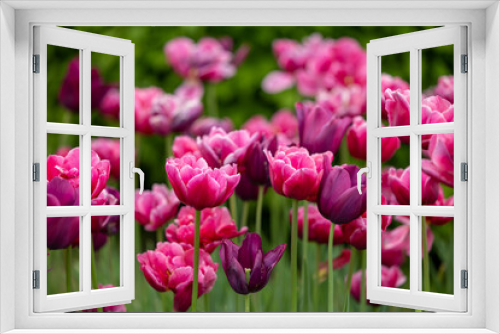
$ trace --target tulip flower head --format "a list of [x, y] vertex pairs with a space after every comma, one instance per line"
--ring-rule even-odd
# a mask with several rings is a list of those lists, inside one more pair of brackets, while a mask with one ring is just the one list
[[197, 158], [201, 158], [201, 154], [198, 148], [196, 141], [191, 137], [184, 135], [176, 136], [173, 143], [172, 150], [174, 157], [179, 158], [189, 153], [193, 155]]
[[[241, 246], [236, 245], [231, 241], [226, 239], [221, 243], [220, 254], [221, 262], [230, 285], [236, 293], [243, 294], [255, 293], [263, 289], [267, 284], [271, 275], [272, 271], [281, 258], [286, 248], [286, 244], [281, 244], [274, 249], [264, 254], [262, 248], [262, 242], [260, 236], [255, 233], [248, 233], [245, 237]], [[249, 279], [246, 278], [246, 271], [250, 271]]]
[[137, 189], [135, 195], [135, 218], [140, 225], [143, 225], [146, 231], [155, 231], [160, 228], [176, 216], [180, 203], [180, 202], [173, 190], [169, 190], [164, 184], [153, 184], [152, 190], [145, 190], [141, 195]]
[[331, 112], [319, 105], [315, 105], [309, 102], [299, 103], [296, 106], [297, 117], [299, 125], [299, 131], [300, 145], [308, 150], [311, 154], [316, 153], [321, 153], [329, 151], [336, 155], [345, 133], [351, 122], [349, 117], [340, 118], [336, 116]]
[[[381, 271], [381, 286], [386, 287], [393, 288], [397, 288], [403, 285], [406, 281], [406, 277], [399, 267], [395, 266], [390, 267], [382, 266]], [[360, 299], [361, 291], [362, 271], [360, 270], [353, 274], [351, 284], [351, 294], [359, 303]]]
[[151, 87], [147, 88], [135, 88], [135, 130], [142, 134], [148, 135], [154, 133], [153, 129], [150, 124], [150, 119], [152, 111], [152, 105], [154, 100], [158, 97], [162, 96], [163, 92], [160, 88], [156, 87]]
[[423, 171], [435, 179], [452, 188], [454, 184], [454, 133], [447, 133], [445, 134], [436, 134], [431, 136], [428, 152], [427, 153], [430, 159], [422, 159], [422, 167]]
[[233, 131], [234, 127], [232, 120], [228, 118], [224, 118], [220, 119], [211, 117], [201, 117], [196, 120], [192, 125], [189, 130], [190, 134], [195, 137], [207, 135], [210, 133], [211, 129], [216, 127], [221, 128], [227, 133]]
[[236, 165], [225, 165], [220, 168], [211, 169], [203, 158], [197, 158], [191, 154], [187, 154], [182, 157], [174, 159], [168, 159], [165, 167], [169, 180], [178, 199], [183, 203], [193, 207], [197, 210], [219, 206], [225, 202], [233, 193], [240, 179]]
[[[191, 305], [193, 278], [193, 267], [194, 249], [189, 245], [182, 245], [175, 243], [168, 242], [158, 243], [154, 251], [147, 251], [136, 256], [140, 264], [140, 268], [149, 284], [156, 290], [160, 292], [173, 291], [174, 295], [174, 311], [181, 312], [187, 311]], [[198, 298], [205, 293], [210, 292], [214, 285], [217, 277], [216, 272], [218, 268], [218, 264], [213, 262], [209, 254], [201, 248], [199, 253]]]
[[366, 179], [362, 177], [362, 195], [359, 194], [357, 188], [357, 173], [360, 168], [354, 165], [331, 166], [331, 161], [324, 160], [324, 173], [322, 177], [317, 200], [318, 208], [323, 216], [336, 224], [346, 224], [361, 216], [366, 210]]
[[92, 141], [91, 148], [96, 152], [101, 159], [107, 159], [110, 163], [110, 174], [118, 180], [120, 176], [120, 139], [104, 138], [98, 138], [93, 140]]
[[[410, 166], [403, 170], [404, 169], [395, 169], [391, 167], [388, 172], [389, 173], [388, 180], [393, 194], [400, 205], [410, 205]], [[425, 173], [422, 173], [421, 179], [422, 187], [422, 204], [425, 205], [433, 204], [438, 199], [439, 189], [439, 185], [436, 180]]]
[[269, 164], [269, 168], [271, 183], [275, 191], [279, 194], [297, 200], [315, 200], [324, 171], [324, 162], [331, 165], [333, 157], [330, 151], [323, 154], [316, 154], [310, 155], [306, 148], [299, 147], [285, 147], [281, 146], [273, 156], [268, 150], [266, 154]]
[[442, 76], [438, 78], [438, 84], [434, 91], [434, 94], [440, 96], [448, 101], [453, 104], [454, 102], [454, 77], [452, 76]]
[[[242, 227], [239, 231], [227, 208], [225, 207], [214, 207], [201, 210], [200, 225], [200, 247], [210, 254], [214, 251], [223, 239], [229, 239], [241, 236], [247, 232], [248, 227]], [[174, 223], [169, 225], [166, 231], [167, 241], [185, 244], [194, 245], [195, 215], [195, 209], [191, 207], [186, 206], [181, 208], [177, 217]]]

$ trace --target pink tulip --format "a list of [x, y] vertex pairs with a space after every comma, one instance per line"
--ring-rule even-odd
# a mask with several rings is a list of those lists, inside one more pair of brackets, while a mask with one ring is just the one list
[[[410, 205], [410, 166], [405, 169], [399, 169], [389, 168], [389, 181], [391, 189], [397, 200], [400, 205]], [[425, 205], [433, 204], [438, 198], [439, 186], [435, 179], [427, 175], [426, 173], [422, 173], [421, 181], [422, 187], [422, 204]]]
[[[352, 124], [347, 131], [347, 144], [350, 154], [357, 159], [366, 160], [366, 156], [367, 140], [366, 136], [367, 130], [367, 125], [365, 120], [360, 116], [354, 118]], [[400, 141], [398, 137], [383, 137], [381, 140], [382, 144], [381, 157], [382, 162], [385, 162], [391, 159], [400, 147]]]
[[259, 138], [257, 134], [251, 135], [247, 130], [239, 130], [226, 133], [222, 128], [213, 128], [209, 135], [203, 136], [202, 138], [198, 137], [197, 141], [198, 147], [203, 157], [212, 168], [218, 168], [224, 165], [234, 163], [241, 165], [246, 154], [248, 147]]
[[387, 111], [385, 108], [385, 96], [384, 92], [388, 89], [394, 91], [398, 89], [409, 90], [410, 88], [409, 84], [400, 78], [398, 77], [393, 77], [387, 74], [381, 74], [381, 105], [382, 119], [387, 119]]
[[[425, 98], [422, 102], [422, 124], [443, 123], [450, 122], [454, 122], [454, 107], [451, 103], [444, 99], [439, 96], [432, 96]], [[427, 150], [432, 135], [422, 135], [422, 148]]]
[[148, 135], [153, 133], [153, 129], [150, 125], [150, 119], [152, 110], [152, 104], [155, 98], [160, 96], [164, 93], [160, 88], [156, 87], [151, 87], [147, 88], [135, 88], [135, 128], [137, 132]]
[[366, 218], [360, 217], [347, 224], [342, 225], [342, 230], [344, 235], [345, 241], [354, 247], [359, 250], [366, 250], [366, 235], [367, 231], [366, 224]]
[[[212, 253], [223, 240], [238, 237], [244, 234], [248, 231], [248, 227], [242, 227], [239, 231], [227, 208], [225, 207], [215, 207], [213, 208], [207, 208], [201, 211], [200, 224], [200, 248], [204, 249], [207, 253]], [[195, 209], [191, 207], [186, 206], [181, 208], [178, 215], [173, 224], [170, 224], [166, 230], [166, 234], [168, 241], [183, 244], [194, 245], [194, 233], [195, 227], [194, 223], [195, 217]]]
[[174, 140], [172, 149], [174, 157], [179, 158], [189, 153], [194, 155], [196, 158], [200, 158], [201, 154], [198, 148], [196, 141], [191, 137], [184, 135], [176, 136]]
[[334, 43], [332, 48], [333, 62], [331, 69], [331, 71], [337, 81], [343, 85], [347, 86], [353, 83], [363, 86], [366, 84], [366, 52], [355, 39], [345, 37], [339, 39]]
[[451, 74], [450, 76], [443, 76], [439, 77], [438, 82], [438, 84], [434, 91], [434, 95], [438, 95], [447, 100], [451, 103], [453, 104], [454, 102], [454, 78]]
[[[127, 312], [126, 305], [122, 304], [120, 305], [116, 305], [103, 307], [102, 310], [103, 312], [122, 313]], [[115, 286], [111, 284], [105, 285], [99, 283], [98, 285], [98, 289], [101, 289], [114, 288]], [[98, 308], [96, 308], [92, 309], [82, 310], [82, 312], [98, 312]]]
[[[397, 288], [403, 285], [406, 281], [406, 277], [399, 267], [395, 266], [390, 267], [382, 266], [381, 271], [381, 286], [386, 287], [393, 288]], [[360, 299], [361, 291], [362, 271], [360, 270], [353, 274], [351, 282], [351, 294], [359, 303]]]
[[243, 124], [242, 129], [246, 130], [251, 134], [259, 133], [263, 135], [267, 138], [269, 138], [276, 134], [279, 144], [288, 145], [293, 142], [297, 142], [298, 130], [298, 122], [296, 117], [287, 109], [281, 109], [275, 113], [269, 122], [263, 115], [256, 114], [258, 115], [253, 116]]
[[279, 71], [272, 71], [266, 75], [262, 82], [262, 89], [267, 93], [271, 94], [275, 94], [281, 92], [290, 88], [295, 84], [295, 79], [293, 74], [287, 72]]
[[230, 51], [225, 48], [226, 43], [213, 38], [203, 38], [197, 43], [186, 37], [182, 37], [171, 40], [165, 45], [164, 50], [167, 60], [173, 68], [175, 72], [184, 78], [188, 78], [211, 82], [218, 82], [232, 77], [236, 72], [236, 63], [240, 64], [243, 58], [243, 53], [239, 53], [237, 59]]
[[99, 109], [103, 115], [118, 119], [120, 118], [120, 93], [118, 88], [112, 87], [106, 93], [103, 97], [99, 105]]
[[145, 230], [150, 231], [155, 231], [160, 228], [175, 217], [180, 204], [179, 200], [173, 191], [168, 189], [164, 184], [153, 184], [151, 191], [145, 190], [142, 195], [136, 189], [135, 198], [135, 217], [138, 223], [144, 226]]
[[[54, 155], [50, 155], [47, 159], [47, 180], [51, 181], [55, 176], [59, 176], [69, 181], [75, 188], [79, 188], [79, 181], [80, 155], [79, 148], [73, 148], [65, 157]], [[95, 151], [91, 150], [91, 196], [93, 205], [102, 204], [98, 197], [101, 191], [106, 187], [106, 183], [109, 177], [110, 169], [110, 164], [108, 160], [101, 160], [99, 156]]]
[[[320, 244], [327, 244], [331, 227], [334, 226], [334, 236], [333, 245], [344, 244], [344, 238], [343, 231], [340, 225], [334, 225], [327, 219], [322, 216], [318, 209], [316, 205], [312, 204], [308, 204], [308, 241], [314, 241]], [[303, 238], [304, 209], [302, 205], [298, 210], [298, 232], [299, 238]], [[290, 211], [290, 224], [292, 221], [292, 208]]]
[[209, 117], [203, 117], [197, 119], [192, 125], [188, 132], [195, 137], [207, 135], [210, 133], [211, 129], [217, 127], [222, 128], [226, 132], [230, 132], [235, 128], [230, 118], [224, 118], [220, 119]]
[[431, 159], [422, 159], [422, 167], [423, 171], [435, 179], [452, 188], [454, 184], [454, 133], [447, 133], [445, 134], [436, 134], [431, 136], [431, 137], [427, 154]]
[[256, 114], [249, 119], [243, 124], [241, 128], [247, 131], [252, 135], [257, 133], [262, 135], [268, 138], [272, 136], [275, 132], [275, 130], [271, 123], [261, 114]]
[[[432, 205], [439, 206], [454, 206], [454, 197], [453, 195], [448, 198], [445, 198], [444, 195], [442, 188], [440, 187], [439, 189], [439, 193], [437, 201]], [[438, 225], [438, 226], [447, 224], [453, 220], [453, 217], [427, 217], [427, 222], [431, 225]]]
[[[351, 256], [351, 250], [349, 249], [342, 249], [341, 253], [335, 258], [333, 260], [332, 265], [332, 270], [341, 269], [350, 262]], [[319, 269], [318, 273], [319, 281], [320, 283], [325, 281], [327, 277], [328, 271], [328, 263], [326, 260], [325, 262], [321, 262], [319, 265]]]
[[[97, 251], [103, 247], [108, 240], [108, 237], [118, 233], [120, 226], [120, 216], [91, 216], [91, 229], [93, 250]], [[103, 200], [102, 205], [120, 205], [120, 194], [118, 190], [108, 186], [100, 193], [99, 198]], [[78, 246], [79, 242], [79, 237], [74, 243], [74, 246]]]
[[237, 167], [234, 165], [225, 165], [218, 169], [211, 169], [203, 158], [198, 159], [190, 153], [180, 158], [172, 159], [168, 159], [166, 165], [166, 171], [170, 182], [177, 196], [182, 203], [193, 207], [198, 210], [218, 206], [222, 204], [231, 196], [239, 181], [240, 177], [237, 173]]
[[150, 126], [156, 133], [164, 136], [172, 132], [185, 132], [201, 114], [203, 111], [203, 107], [201, 100], [203, 93], [203, 87], [197, 83], [185, 83], [176, 90], [174, 94], [162, 94], [154, 99], [151, 106]]
[[120, 139], [102, 138], [98, 138], [93, 140], [92, 141], [91, 148], [98, 154], [101, 159], [107, 159], [110, 163], [110, 174], [118, 180], [120, 176]]
[[309, 155], [308, 149], [296, 147], [285, 147], [281, 146], [273, 156], [270, 152], [266, 151], [269, 167], [271, 183], [275, 191], [279, 194], [297, 200], [306, 200], [315, 201], [323, 173], [323, 160], [328, 159], [332, 162], [333, 156], [330, 151], [323, 154]]
[[331, 112], [336, 116], [341, 117], [347, 116], [352, 117], [359, 116], [366, 113], [366, 87], [354, 84], [349, 86], [338, 86], [329, 91], [320, 91], [316, 97], [316, 102], [323, 107]]
[[410, 91], [408, 90], [398, 89], [394, 91], [388, 88], [384, 93], [385, 99], [385, 108], [387, 111], [388, 120], [390, 126], [401, 126], [410, 125]]
[[[138, 254], [137, 258], [140, 264], [140, 268], [149, 284], [156, 290], [160, 292], [171, 291], [175, 294], [174, 299], [174, 310], [178, 312], [184, 312], [188, 310], [191, 305], [193, 274], [193, 255], [194, 251], [192, 247], [188, 245], [181, 245], [176, 243], [165, 242], [157, 244], [156, 250]], [[199, 255], [198, 287], [198, 298], [205, 293], [210, 292], [214, 285], [217, 278], [216, 273], [219, 264], [213, 262], [209, 254], [200, 248]]]

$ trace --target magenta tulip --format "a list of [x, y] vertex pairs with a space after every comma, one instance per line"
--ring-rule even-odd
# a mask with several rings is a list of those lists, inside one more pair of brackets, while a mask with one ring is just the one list
[[137, 189], [135, 195], [135, 218], [140, 225], [143, 225], [146, 231], [155, 231], [167, 223], [176, 216], [180, 203], [173, 190], [169, 190], [164, 184], [153, 184], [151, 191], [145, 190], [141, 195]]
[[231, 132], [234, 128], [232, 120], [228, 118], [224, 118], [220, 119], [211, 117], [201, 117], [194, 122], [189, 130], [190, 134], [195, 137], [207, 135], [210, 133], [211, 129], [216, 127], [221, 128], [227, 133]]
[[338, 117], [343, 117], [347, 116], [352, 117], [359, 116], [366, 113], [366, 88], [363, 86], [353, 84], [346, 87], [344, 86], [338, 86], [329, 91], [321, 91], [317, 94], [316, 99], [317, 104], [329, 111], [334, 115]]
[[[120, 305], [107, 306], [102, 308], [102, 312], [121, 313], [127, 312], [126, 305], [122, 304]], [[99, 283], [98, 285], [98, 289], [114, 288], [115, 286], [111, 284], [105, 285]], [[82, 312], [98, 312], [98, 308], [96, 308], [92, 309], [82, 310]]]
[[345, 133], [351, 122], [350, 117], [339, 118], [319, 105], [315, 105], [309, 102], [299, 103], [296, 104], [297, 117], [299, 124], [299, 130], [300, 146], [304, 147], [311, 153], [321, 153], [329, 151], [336, 155]]
[[[454, 206], [454, 196], [450, 196], [449, 198], [445, 198], [444, 195], [442, 188], [440, 186], [439, 191], [439, 193], [438, 198], [434, 204], [432, 205], [439, 206]], [[453, 217], [427, 217], [427, 222], [431, 225], [438, 225], [438, 226], [447, 224], [453, 220]]]
[[366, 250], [366, 244], [367, 246], [366, 239], [367, 231], [366, 222], [366, 218], [360, 217], [355, 219], [347, 224], [342, 225], [342, 229], [344, 236], [345, 241], [352, 246], [359, 250]]
[[442, 76], [438, 78], [438, 83], [437, 87], [434, 89], [434, 95], [438, 95], [447, 100], [451, 103], [453, 104], [454, 102], [454, 77], [452, 76]]
[[270, 94], [275, 94], [281, 92], [294, 86], [295, 82], [295, 78], [293, 74], [281, 71], [272, 71], [266, 75], [261, 84], [263, 91]]
[[[410, 205], [410, 166], [403, 170], [404, 169], [395, 169], [391, 167], [389, 170], [388, 180], [392, 191], [396, 198], [397, 202], [401, 205]], [[421, 181], [422, 187], [422, 204], [425, 205], [433, 204], [438, 199], [439, 185], [436, 180], [425, 173], [422, 173]]]
[[278, 139], [278, 143], [282, 145], [288, 145], [293, 143], [297, 143], [298, 129], [298, 122], [296, 117], [287, 109], [281, 109], [275, 113], [269, 122], [264, 116], [258, 114], [258, 115], [253, 116], [243, 124], [242, 129], [246, 130], [251, 134], [259, 133], [267, 138], [271, 138], [272, 136], [276, 135]]
[[356, 176], [359, 169], [356, 165], [331, 166], [331, 160], [325, 159], [324, 164], [324, 174], [321, 180], [317, 201], [319, 210], [324, 217], [336, 224], [346, 224], [361, 216], [366, 210], [366, 179], [362, 178], [362, 195], [358, 194]]
[[[397, 288], [403, 285], [406, 281], [406, 277], [402, 271], [399, 267], [395, 266], [390, 267], [382, 266], [381, 271], [381, 286], [391, 288]], [[351, 284], [351, 294], [359, 303], [360, 299], [361, 291], [362, 272], [361, 270], [353, 274]]]
[[[332, 264], [332, 268], [333, 270], [337, 269], [341, 269], [350, 262], [351, 256], [351, 250], [349, 249], [342, 249], [341, 253], [336, 257], [333, 259]], [[318, 270], [319, 281], [322, 282], [326, 279], [328, 271], [328, 261], [326, 261], [319, 264], [319, 272]]]
[[198, 147], [203, 157], [211, 168], [218, 168], [224, 165], [229, 164], [236, 163], [238, 166], [242, 164], [249, 146], [258, 139], [258, 134], [251, 135], [247, 130], [239, 130], [226, 133], [222, 128], [213, 128], [210, 132], [210, 134], [197, 139]]
[[120, 147], [120, 139], [104, 138], [98, 138], [93, 140], [92, 141], [91, 148], [96, 152], [101, 159], [107, 159], [110, 163], [110, 174], [118, 180], [120, 176], [120, 156], [121, 152]]
[[[350, 154], [357, 159], [366, 160], [366, 156], [367, 140], [366, 136], [367, 130], [367, 126], [366, 121], [361, 117], [359, 116], [354, 118], [352, 123], [347, 132], [347, 144]], [[381, 159], [383, 163], [391, 159], [400, 147], [400, 141], [398, 137], [383, 137], [381, 140]]]
[[190, 137], [185, 135], [176, 136], [173, 143], [172, 150], [174, 157], [179, 158], [189, 153], [193, 155], [197, 158], [201, 158], [201, 154], [198, 149], [198, 145], [194, 139]]
[[152, 111], [152, 105], [154, 100], [160, 96], [162, 96], [163, 92], [160, 88], [156, 87], [151, 87], [147, 88], [135, 88], [135, 128], [137, 132], [148, 135], [153, 133], [153, 130], [150, 124], [150, 119]]
[[[247, 232], [248, 227], [242, 227], [239, 231], [227, 208], [223, 207], [216, 207], [212, 208], [207, 208], [201, 211], [200, 226], [200, 247], [210, 254], [214, 251], [223, 239], [230, 239], [241, 236]], [[195, 215], [195, 209], [191, 207], [182, 207], [174, 223], [169, 225], [166, 231], [167, 240], [171, 242], [179, 243], [183, 244], [194, 245]]]
[[[327, 244], [328, 240], [329, 234], [332, 224], [329, 220], [323, 217], [319, 211], [316, 205], [312, 204], [308, 204], [308, 240], [316, 242], [320, 244]], [[343, 231], [340, 225], [334, 225], [334, 236], [333, 245], [344, 244], [344, 238]], [[298, 234], [301, 239], [303, 238], [304, 208], [302, 205], [298, 210]], [[292, 216], [293, 212], [290, 209], [290, 222], [292, 222]]]
[[381, 235], [381, 260], [383, 265], [388, 266], [401, 266], [405, 260], [407, 256], [407, 251], [409, 248], [409, 230], [408, 226], [403, 225], [397, 227], [392, 230], [383, 232]]
[[[156, 250], [138, 254], [137, 258], [140, 264], [140, 268], [149, 284], [156, 290], [160, 292], [171, 291], [175, 294], [174, 299], [174, 310], [178, 312], [184, 312], [188, 310], [191, 305], [191, 301], [193, 277], [193, 248], [188, 245], [181, 245], [176, 243], [164, 242], [157, 244]], [[200, 248], [199, 253], [200, 257], [198, 275], [198, 298], [205, 293], [210, 292], [217, 278], [216, 273], [219, 264], [213, 262], [209, 254]]]
[[[108, 241], [108, 237], [114, 235], [119, 231], [120, 225], [120, 216], [91, 216], [91, 223], [92, 245], [94, 250], [97, 251], [103, 247], [106, 243]], [[118, 190], [111, 187], [107, 187], [100, 193], [99, 198], [103, 201], [102, 205], [120, 205], [120, 195]], [[78, 245], [79, 239], [73, 244]]]
[[118, 88], [111, 87], [106, 93], [103, 97], [99, 105], [99, 109], [103, 115], [113, 118], [118, 119], [120, 118], [120, 93]]
[[231, 196], [239, 181], [240, 177], [237, 173], [237, 167], [234, 165], [225, 165], [218, 169], [211, 169], [203, 158], [196, 159], [193, 155], [188, 154], [180, 158], [172, 159], [168, 159], [166, 165], [166, 171], [170, 182], [174, 190], [176, 195], [182, 203], [193, 207], [198, 210], [218, 206], [222, 204]]
[[422, 168], [428, 175], [450, 187], [453, 187], [454, 183], [454, 133], [447, 133], [445, 134], [438, 134], [432, 135], [429, 144], [429, 148], [427, 153], [430, 159], [422, 159]]
[[269, 168], [271, 183], [275, 191], [279, 194], [297, 200], [308, 200], [315, 201], [323, 173], [323, 162], [330, 165], [333, 158], [331, 152], [320, 154], [309, 155], [308, 149], [296, 147], [280, 147], [276, 152], [274, 156], [268, 151], [266, 153], [269, 164]]
[[381, 105], [382, 119], [387, 119], [387, 111], [385, 108], [385, 94], [384, 94], [387, 89], [394, 91], [398, 89], [409, 90], [410, 88], [409, 84], [405, 81], [398, 77], [393, 77], [387, 74], [381, 74]]
[[[286, 244], [281, 244], [274, 249], [264, 254], [262, 248], [262, 244], [261, 237], [255, 233], [248, 233], [245, 237], [241, 246], [236, 245], [231, 241], [226, 239], [222, 243], [219, 251], [222, 265], [226, 274], [229, 283], [235, 292], [244, 295], [257, 292], [263, 289], [267, 284], [270, 278], [272, 271], [281, 258], [286, 248]], [[247, 269], [251, 272], [247, 281], [246, 274]]]

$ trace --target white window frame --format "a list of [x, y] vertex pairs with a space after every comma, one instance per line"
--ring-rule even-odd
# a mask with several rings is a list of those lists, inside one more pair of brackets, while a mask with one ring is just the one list
[[[498, 284], [500, 276], [500, 228], [500, 175], [498, 168], [500, 161], [500, 137], [498, 133], [500, 101], [500, 13], [497, 1], [425, 2], [343, 1], [327, 2], [320, 1], [220, 2], [215, 1], [197, 2], [113, 2], [103, 1], [53, 2], [47, 1], [27, 2], [5, 1], [0, 4], [0, 68], [2, 72], [0, 79], [0, 218], [1, 245], [0, 252], [0, 317], [0, 331], [14, 330], [12, 333], [58, 332], [70, 333], [85, 328], [88, 333], [122, 332], [133, 333], [144, 333], [146, 329], [161, 329], [166, 333], [184, 332], [201, 333], [238, 332], [234, 329], [265, 329], [269, 332], [376, 333], [490, 333], [500, 331], [500, 288]], [[317, 25], [435, 25], [464, 24], [469, 27], [469, 95], [468, 144], [470, 156], [469, 221], [468, 266], [470, 270], [468, 296], [469, 307], [467, 313], [407, 314], [359, 314], [151, 314], [34, 314], [32, 310], [31, 269], [29, 248], [33, 241], [31, 236], [32, 204], [24, 200], [32, 187], [31, 177], [32, 105], [27, 96], [31, 96], [31, 31], [34, 24], [53, 24], [62, 26], [85, 25], [160, 25]], [[120, 6], [128, 7], [133, 9], [115, 8]], [[12, 188], [16, 192], [12, 199]]]
[[[467, 55], [466, 26], [455, 25], [372, 40], [367, 47], [367, 164], [371, 170], [367, 182], [367, 298], [372, 302], [379, 304], [399, 306], [432, 311], [450, 311], [463, 312], [467, 310], [467, 290], [461, 287], [461, 270], [467, 270], [467, 186], [469, 182], [461, 181], [461, 163], [467, 163], [467, 133], [466, 129], [467, 101], [467, 73], [461, 73], [461, 55]], [[422, 50], [434, 48], [447, 45], [453, 46], [454, 104], [454, 122], [430, 124], [421, 124], [422, 79]], [[421, 202], [421, 179], [422, 173], [421, 158], [422, 154], [421, 134], [454, 133], [454, 206], [424, 206]], [[426, 224], [425, 216], [437, 216], [454, 217], [453, 228], [453, 271], [447, 273], [453, 276], [453, 294], [448, 294], [422, 291], [422, 224]], [[395, 216], [399, 215], [410, 216], [410, 259], [409, 289], [390, 288], [381, 286], [381, 215]], [[382, 62], [383, 56], [409, 52], [410, 60], [410, 124], [406, 126], [382, 126], [382, 117], [380, 101], [381, 87]], [[410, 140], [409, 166], [410, 170], [410, 205], [381, 205], [381, 138], [407, 136]]]
[[[34, 290], [34, 312], [72, 311], [128, 303], [134, 298], [135, 283], [134, 270], [135, 261], [134, 246], [134, 228], [135, 224], [134, 199], [135, 189], [133, 175], [135, 138], [134, 103], [134, 44], [127, 40], [50, 26], [34, 26], [34, 54], [39, 55], [39, 72], [33, 74], [34, 93], [33, 100], [34, 145], [33, 143], [34, 162], [39, 164], [39, 181], [33, 184], [34, 215], [33, 226], [34, 235], [33, 268], [39, 272], [39, 288]], [[79, 52], [80, 72], [80, 91], [79, 124], [70, 124], [47, 122], [47, 70], [47, 45], [73, 49]], [[79, 288], [69, 293], [47, 295], [47, 217], [72, 217], [79, 216]], [[75, 135], [79, 137], [80, 157], [80, 206], [47, 206], [47, 134]], [[120, 241], [120, 253], [119, 258], [120, 278], [118, 286], [106, 289], [91, 288], [91, 217], [100, 215], [120, 215], [120, 228], [117, 236]], [[91, 124], [91, 53], [100, 53], [118, 57], [120, 65], [120, 111], [119, 115], [120, 123], [118, 127], [97, 126]], [[93, 136], [116, 138], [120, 140], [120, 205], [91, 205], [90, 169], [91, 151], [91, 140]]]

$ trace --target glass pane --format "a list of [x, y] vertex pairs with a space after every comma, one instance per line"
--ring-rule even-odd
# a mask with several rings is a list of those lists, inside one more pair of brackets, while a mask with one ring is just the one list
[[47, 192], [47, 206], [73, 206], [80, 205], [79, 196], [80, 189], [79, 186], [80, 157], [80, 152], [79, 147], [80, 137], [76, 135], [47, 134]]
[[91, 79], [92, 83], [91, 92], [91, 107], [92, 105], [91, 122], [92, 125], [109, 126], [120, 126], [120, 57], [117, 56], [93, 52], [91, 54]]
[[120, 286], [120, 230], [121, 216], [117, 215], [113, 216], [92, 216], [91, 223], [93, 250], [92, 262], [93, 260], [92, 271], [95, 267], [95, 272], [92, 272], [92, 288], [107, 288]]
[[410, 124], [410, 107], [409, 103], [410, 95], [409, 85], [410, 79], [410, 52], [381, 56], [381, 122], [382, 126], [404, 126]]
[[446, 133], [444, 134], [438, 134], [421, 136], [422, 144], [422, 183], [421, 187], [422, 201], [422, 205], [453, 206], [454, 184], [454, 133]]
[[409, 290], [410, 284], [410, 220], [410, 216], [392, 216], [384, 215], [380, 217], [380, 223], [382, 228], [381, 237], [381, 279], [380, 284], [384, 287], [404, 289]]
[[454, 100], [454, 82], [453, 78], [454, 54], [453, 45], [448, 45], [439, 47], [421, 50], [422, 97], [421, 124], [439, 123], [452, 122], [454, 114], [453, 106]]
[[80, 94], [79, 71], [80, 67], [79, 62], [79, 50], [57, 46], [47, 45], [47, 122], [79, 124], [80, 120], [79, 116], [80, 112]]
[[403, 142], [409, 137], [386, 137], [380, 139], [382, 166], [381, 186], [382, 192], [382, 196], [381, 205], [409, 205], [410, 197], [410, 151], [408, 143]]
[[80, 226], [80, 217], [49, 217], [47, 220], [47, 294], [50, 295], [63, 293], [80, 291], [79, 272], [79, 249], [78, 245]]
[[116, 203], [120, 198], [120, 162], [121, 144], [120, 139], [108, 138], [92, 137], [91, 150], [92, 157], [91, 166], [91, 201], [92, 205], [119, 205]]
[[[427, 237], [423, 238], [422, 247], [422, 291], [450, 294], [454, 293], [453, 285], [454, 277], [454, 238], [453, 217], [422, 217], [422, 222], [424, 222], [427, 228]], [[425, 249], [424, 244], [427, 244], [427, 252]]]

